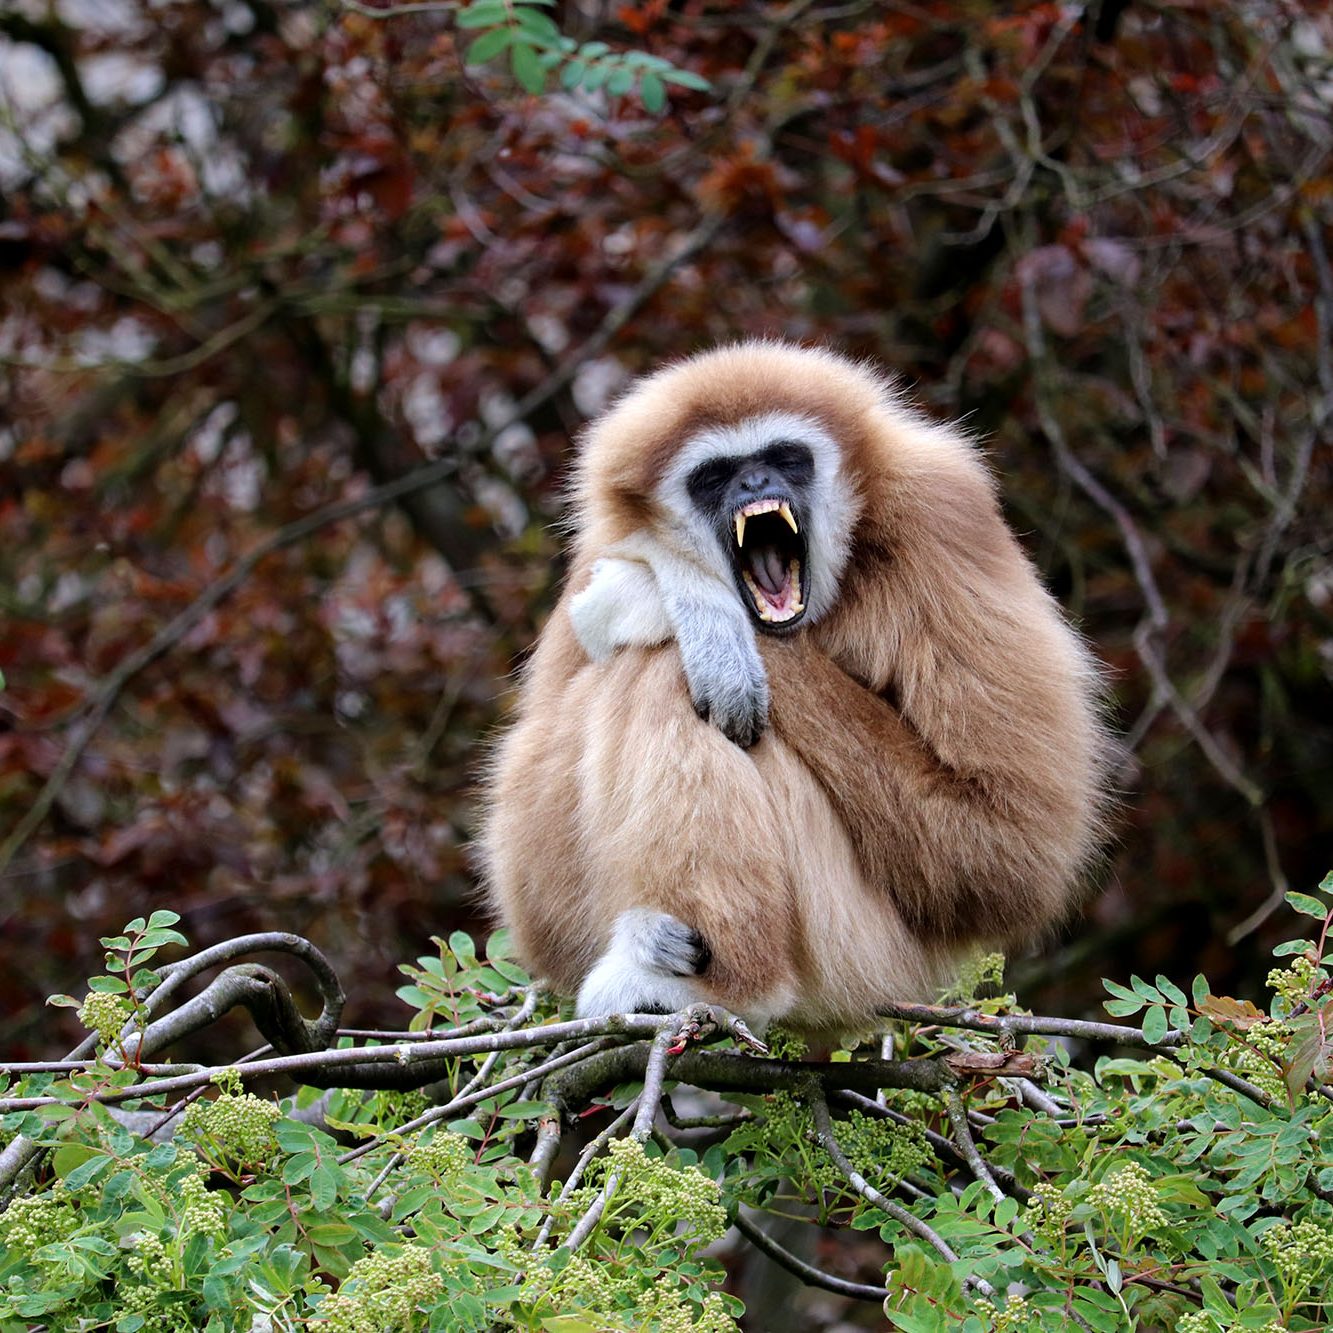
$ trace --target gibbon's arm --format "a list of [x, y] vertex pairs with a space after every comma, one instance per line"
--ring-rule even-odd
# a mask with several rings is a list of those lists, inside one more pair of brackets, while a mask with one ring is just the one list
[[673, 636], [673, 628], [668, 618], [651, 567], [641, 559], [611, 555], [595, 560], [588, 584], [570, 600], [569, 611], [577, 639], [594, 662], [606, 661], [617, 649], [627, 647], [649, 647], [665, 642]]
[[767, 721], [768, 685], [752, 625], [733, 588], [701, 566], [646, 535], [625, 541], [594, 562], [590, 582], [570, 600], [570, 614], [579, 643], [594, 661], [604, 661], [622, 647], [651, 647], [675, 638], [695, 711], [744, 749], [756, 743]]
[[[1074, 773], [1068, 791], [1023, 771], [1033, 756], [1018, 742], [1008, 770], [950, 768], [892, 702], [859, 684], [803, 634], [787, 642], [765, 639], [761, 647], [771, 684], [771, 728], [779, 740], [795, 751], [826, 791], [852, 839], [866, 878], [889, 894], [908, 925], [923, 939], [1003, 941], [1029, 940], [1065, 913], [1072, 882], [1091, 840], [1092, 811], [1080, 805], [1080, 786]], [[988, 725], [985, 718], [957, 716], [953, 721], [959, 729]]]

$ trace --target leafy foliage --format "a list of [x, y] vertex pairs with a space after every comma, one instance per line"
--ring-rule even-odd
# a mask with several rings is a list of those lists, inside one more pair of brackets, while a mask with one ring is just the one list
[[665, 58], [642, 51], [613, 51], [606, 42], [598, 40], [580, 43], [564, 35], [543, 7], [553, 5], [555, 0], [476, 0], [458, 13], [457, 24], [460, 29], [485, 29], [466, 50], [468, 63], [486, 62], [508, 53], [515, 79], [528, 93], [539, 94], [546, 89], [548, 75], [558, 71], [559, 85], [566, 90], [604, 91], [613, 98], [635, 92], [646, 110], [659, 114], [666, 105], [668, 83], [702, 91], [710, 89], [707, 80], [687, 70], [677, 69]]
[[[617, 7], [245, 0], [67, 6], [20, 0], [0, 7], [0, 673], [0, 873], [12, 912], [0, 937], [0, 1006], [29, 1052], [44, 1050], [53, 1018], [41, 998], [97, 966], [98, 939], [126, 917], [172, 905], [199, 939], [274, 927], [308, 934], [334, 957], [363, 1005], [392, 1003], [385, 977], [429, 934], [474, 928], [466, 853], [477, 748], [506, 706], [502, 682], [541, 624], [559, 576], [557, 520], [572, 433], [632, 375], [702, 345], [750, 334], [827, 341], [895, 368], [936, 413], [969, 419], [994, 460], [1017, 529], [1106, 662], [1131, 759], [1121, 777], [1131, 796], [1092, 925], [1019, 980], [1076, 988], [1059, 1003], [1089, 1008], [1095, 976], [1206, 970], [1222, 989], [1252, 994], [1279, 923], [1252, 915], [1323, 871], [1333, 812], [1326, 760], [1333, 576], [1327, 535], [1330, 308], [1329, 9], [1315, 0], [1134, 5], [644, 3]], [[435, 486], [334, 518], [328, 510], [427, 465]], [[1223, 946], [1251, 917], [1261, 948]]]
[[[963, 1089], [979, 1155], [972, 1164], [935, 1096], [891, 1089], [830, 1122], [851, 1175], [827, 1151], [811, 1109], [834, 1092], [798, 1081], [768, 1094], [725, 1092], [730, 1117], [707, 1117], [709, 1145], [675, 1112], [653, 1136], [599, 1134], [560, 1187], [533, 1146], [558, 1116], [532, 1048], [499, 1046], [457, 1059], [433, 1094], [441, 1116], [416, 1092], [333, 1091], [320, 1097], [320, 1124], [310, 1123], [313, 1089], [278, 1102], [241, 1089], [244, 1063], [208, 1073], [178, 1102], [152, 1090], [169, 1065], [147, 1071], [132, 1100], [152, 1109], [153, 1135], [141, 1137], [103, 1102], [128, 1090], [124, 1035], [102, 1036], [85, 1069], [18, 1073], [0, 1096], [4, 1132], [30, 1135], [46, 1152], [39, 1169], [0, 1215], [0, 1329], [100, 1324], [118, 1330], [301, 1328], [412, 1330], [731, 1330], [741, 1309], [708, 1256], [741, 1206], [780, 1214], [814, 1204], [810, 1224], [877, 1234], [885, 1245], [884, 1314], [904, 1333], [996, 1333], [1007, 1329], [1185, 1329], [1192, 1333], [1324, 1329], [1333, 1317], [1333, 1086], [1328, 1077], [1333, 876], [1299, 903], [1317, 915], [1319, 933], [1271, 975], [1267, 1010], [1211, 992], [1201, 976], [1188, 996], [1167, 978], [1108, 985], [1112, 1013], [1146, 1015], [1142, 1029], [1122, 1029], [1129, 1055], [1104, 1056], [1084, 1068], [1067, 1046], [1032, 1037], [1048, 1106], [1035, 1110], [1011, 1079], [981, 1078]], [[417, 1011], [403, 1038], [489, 1029], [510, 1032], [534, 1010], [512, 1006], [529, 988], [496, 939], [484, 960], [459, 933], [411, 972], [428, 984], [404, 989]], [[896, 1046], [925, 1062], [966, 1041], [978, 1051], [1005, 1046], [1004, 1020], [1022, 1015], [1005, 995], [939, 1007], [940, 1024], [891, 1023]], [[163, 926], [138, 921], [107, 942], [113, 962], [143, 956]], [[852, 1040], [826, 1069], [848, 1071], [881, 1051], [879, 1034], [867, 1046]], [[580, 1114], [636, 1105], [638, 1084], [612, 1088]], [[480, 1094], [469, 1114], [448, 1120], [448, 1106], [475, 1087]], [[145, 971], [134, 989], [141, 1004], [160, 982]], [[793, 1037], [773, 1034], [779, 1056], [800, 1055]], [[775, 1058], [776, 1070], [821, 1069]], [[559, 1017], [546, 1001], [533, 1021]]]

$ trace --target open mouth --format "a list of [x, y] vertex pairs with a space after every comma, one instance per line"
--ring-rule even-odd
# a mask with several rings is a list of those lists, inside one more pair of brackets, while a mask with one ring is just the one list
[[732, 515], [735, 543], [731, 553], [738, 579], [751, 612], [764, 627], [776, 630], [790, 628], [804, 616], [808, 588], [807, 547], [791, 502], [778, 497], [768, 497], [746, 503]]

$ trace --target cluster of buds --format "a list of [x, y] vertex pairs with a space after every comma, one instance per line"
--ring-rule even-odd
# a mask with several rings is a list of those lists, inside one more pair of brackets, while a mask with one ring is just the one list
[[1092, 1187], [1087, 1197], [1091, 1204], [1124, 1219], [1133, 1233], [1141, 1235], [1167, 1225], [1168, 1220], [1159, 1203], [1156, 1185], [1142, 1164], [1131, 1161], [1119, 1167]]
[[443, 1278], [434, 1270], [431, 1252], [420, 1245], [405, 1245], [395, 1250], [380, 1248], [355, 1262], [339, 1290], [325, 1297], [319, 1307], [319, 1326], [331, 1333], [363, 1333], [367, 1330], [390, 1329], [410, 1333], [425, 1326], [424, 1312], [437, 1303], [444, 1290]]
[[427, 1172], [439, 1180], [443, 1180], [464, 1170], [473, 1163], [473, 1150], [461, 1135], [438, 1128], [430, 1138], [417, 1140], [405, 1151], [410, 1168]]
[[89, 991], [78, 1011], [78, 1018], [85, 1028], [96, 1034], [99, 1044], [104, 1048], [114, 1045], [133, 1014], [133, 1009], [129, 1000], [123, 995], [104, 992]]
[[195, 1142], [205, 1149], [212, 1148], [230, 1164], [256, 1167], [263, 1164], [276, 1152], [278, 1145], [274, 1130], [275, 1122], [282, 1117], [279, 1105], [251, 1094], [225, 1092], [214, 1099], [195, 1102], [185, 1112], [179, 1133], [181, 1137]]

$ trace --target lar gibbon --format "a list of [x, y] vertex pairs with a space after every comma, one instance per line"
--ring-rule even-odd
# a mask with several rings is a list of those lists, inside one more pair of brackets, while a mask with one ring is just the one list
[[1029, 942], [1066, 913], [1099, 834], [1108, 749], [1095, 666], [1002, 519], [989, 470], [960, 431], [928, 420], [875, 372], [832, 353], [767, 342], [735, 345], [693, 357], [643, 380], [586, 432], [574, 485], [574, 540], [568, 584], [524, 673], [516, 720], [494, 755], [481, 848], [490, 900], [526, 964], [589, 1014], [676, 1010], [696, 1001], [716, 1002], [749, 1019], [816, 1031], [853, 1027], [892, 999], [928, 999], [964, 949]]

